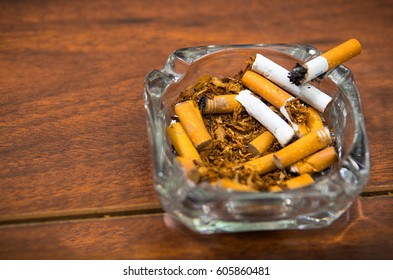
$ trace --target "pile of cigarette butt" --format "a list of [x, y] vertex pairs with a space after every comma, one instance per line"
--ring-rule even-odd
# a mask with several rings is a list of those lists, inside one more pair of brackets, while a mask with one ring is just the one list
[[[245, 192], [259, 192], [264, 191], [277, 192], [305, 187], [313, 183], [316, 174], [328, 168], [340, 159], [334, 147], [334, 135], [323, 118], [323, 114], [333, 99], [304, 79], [303, 83], [291, 81], [289, 71], [261, 54], [256, 54], [237, 75], [220, 79], [206, 75], [201, 77], [181, 93], [173, 105], [175, 114], [172, 122], [166, 129], [172, 144], [175, 157], [189, 180], [197, 183], [208, 182], [213, 186], [225, 188], [232, 191]], [[349, 59], [340, 52], [339, 62]]]

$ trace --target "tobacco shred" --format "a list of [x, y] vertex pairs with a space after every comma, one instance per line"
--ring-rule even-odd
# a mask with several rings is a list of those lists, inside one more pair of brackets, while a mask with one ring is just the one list
[[306, 106], [298, 99], [293, 99], [286, 102], [285, 107], [285, 108], [289, 115], [292, 121], [298, 124], [306, 123], [309, 114]]

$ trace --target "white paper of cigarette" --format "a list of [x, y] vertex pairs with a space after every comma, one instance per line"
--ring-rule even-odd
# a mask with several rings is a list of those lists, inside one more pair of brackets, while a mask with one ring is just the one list
[[295, 133], [292, 127], [287, 123], [279, 116], [275, 113], [264, 103], [258, 98], [252, 95], [250, 90], [242, 90], [235, 99], [243, 105], [247, 112], [257, 120], [271, 132], [276, 138], [281, 145], [284, 146], [294, 137]]
[[308, 104], [316, 109], [320, 112], [323, 113], [328, 105], [332, 99], [331, 97], [310, 84], [305, 84], [297, 86], [289, 81], [288, 76], [289, 71], [283, 67], [277, 64], [264, 56], [260, 54], [256, 54], [256, 58], [252, 66], [252, 70], [262, 75], [285, 90], [291, 93]]
[[283, 106], [279, 108], [279, 109], [282, 114], [287, 120], [290, 124], [296, 133], [297, 132], [299, 131], [299, 127], [296, 123], [292, 121], [291, 117], [289, 115], [288, 111], [286, 109], [286, 105], [288, 101], [294, 100], [293, 96], [292, 98], [288, 99]]

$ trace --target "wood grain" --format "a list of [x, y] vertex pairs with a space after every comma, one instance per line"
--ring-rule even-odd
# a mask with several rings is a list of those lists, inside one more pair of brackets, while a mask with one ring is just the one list
[[[393, 192], [393, 115], [391, 94], [393, 86], [391, 77], [393, 46], [391, 1], [334, 0], [328, 1], [286, 0], [264, 2], [251, 0], [181, 1], [157, 0], [135, 1], [80, 1], [4, 0], [0, 4], [0, 223], [8, 225], [0, 228], [0, 239], [3, 245], [2, 256], [80, 258], [85, 256], [104, 258], [107, 251], [110, 258], [144, 257], [149, 258], [165, 258], [164, 250], [157, 254], [135, 250], [128, 255], [125, 250], [108, 241], [103, 248], [94, 248], [95, 243], [113, 234], [125, 242], [134, 242], [140, 238], [145, 242], [138, 250], [151, 250], [159, 247], [158, 242], [152, 247], [147, 246], [152, 234], [145, 236], [143, 231], [135, 231], [130, 237], [129, 230], [134, 224], [150, 233], [156, 230], [163, 244], [167, 238], [177, 237], [161, 223], [161, 215], [138, 215], [158, 212], [160, 206], [153, 188], [152, 173], [142, 96], [144, 76], [153, 69], [160, 69], [170, 53], [179, 48], [198, 45], [262, 43], [309, 43], [324, 51], [352, 37], [359, 39], [363, 46], [362, 54], [345, 64], [352, 70], [360, 92], [370, 147], [372, 170], [365, 192], [371, 196]], [[357, 234], [352, 230], [344, 247], [336, 246], [331, 254], [325, 255], [306, 243], [309, 233], [294, 239], [304, 245], [293, 252], [295, 257], [339, 256], [339, 252], [348, 249], [353, 257], [367, 249], [376, 259], [379, 249], [386, 256], [385, 248], [372, 248], [383, 244], [376, 241], [365, 241], [367, 234], [376, 239], [377, 230], [370, 227], [364, 234], [361, 227], [371, 219], [359, 221]], [[225, 239], [229, 243], [214, 247], [220, 238], [210, 237], [198, 237], [193, 241], [191, 257], [238, 257], [229, 242], [239, 245], [239, 238], [268, 238], [269, 242], [259, 247], [279, 244], [272, 233], [245, 235], [228, 235]], [[246, 256], [259, 258], [268, 256], [246, 252], [252, 245], [241, 246], [240, 252]], [[58, 224], [28, 224], [39, 220], [64, 221]], [[176, 251], [166, 256], [174, 258], [188, 257], [185, 252]], [[392, 213], [371, 203], [368, 209], [383, 211], [391, 218]], [[131, 215], [129, 217], [99, 220], [106, 215]], [[47, 239], [47, 234], [56, 234], [60, 230], [61, 239]], [[80, 239], [84, 230], [90, 231], [89, 240]], [[379, 226], [382, 236], [391, 232], [386, 227]], [[297, 236], [298, 233], [279, 233], [278, 236]], [[207, 241], [211, 247], [205, 252], [202, 245]], [[77, 219], [97, 218], [92, 223]], [[274, 256], [285, 256], [283, 249]], [[302, 250], [313, 253], [302, 256]], [[27, 240], [22, 237], [31, 231]], [[65, 240], [65, 232], [71, 241]], [[53, 248], [64, 248], [55, 252]]]
[[[301, 9], [296, 7], [295, 1], [278, 1], [265, 7], [256, 2], [233, 1], [223, 9], [220, 1], [208, 4], [201, 0], [196, 9], [190, 1], [182, 5], [182, 9], [176, 9], [165, 1], [152, 1], [153, 9], [147, 9], [143, 1], [129, 5], [124, 0], [111, 5], [103, 1], [88, 2], [68, 1], [44, 2], [36, 1], [4, 1], [1, 10], [0, 81], [1, 126], [0, 153], [2, 159], [0, 169], [0, 196], [5, 198], [0, 204], [0, 217], [35, 212], [40, 215], [47, 213], [119, 206], [124, 207], [159, 207], [152, 188], [151, 169], [142, 96], [144, 75], [153, 68], [161, 67], [167, 55], [175, 49], [184, 46], [215, 43], [296, 42], [311, 43], [325, 50], [350, 37], [358, 37], [366, 50], [356, 61], [350, 62], [361, 91], [370, 142], [373, 170], [368, 190], [389, 189], [392, 178], [392, 122], [383, 121], [392, 117], [388, 95], [392, 85], [383, 75], [393, 66], [391, 60], [383, 60], [391, 54], [388, 36], [383, 36], [370, 27], [390, 22], [386, 9], [380, 8], [384, 1], [349, 3], [341, 1], [329, 6], [329, 14], [324, 15], [315, 5], [306, 1]], [[367, 21], [358, 21], [359, 13], [369, 14]], [[355, 30], [349, 23], [349, 12], [357, 23]], [[328, 25], [336, 34], [324, 32]], [[283, 22], [279, 22], [284, 13], [288, 14]]]
[[[205, 235], [196, 234], [180, 226], [161, 214], [133, 216], [126, 217], [56, 223], [42, 223], [33, 225], [5, 228], [1, 229], [0, 246], [0, 259], [152, 259], [391, 259], [393, 255], [393, 241], [391, 237], [393, 233], [393, 205], [391, 197], [381, 197], [359, 198], [350, 211], [328, 228], [315, 230], [258, 232], [233, 234]], [[28, 228], [30, 234], [25, 234]]]

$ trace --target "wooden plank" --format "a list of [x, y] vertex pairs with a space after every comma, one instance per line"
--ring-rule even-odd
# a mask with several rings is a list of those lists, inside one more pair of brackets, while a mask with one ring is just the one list
[[132, 216], [113, 218], [43, 223], [15, 226], [2, 227], [0, 231], [0, 259], [389, 259], [393, 257], [393, 196], [363, 198], [358, 199], [350, 210], [331, 226], [324, 229], [257, 232], [232, 234], [200, 235], [189, 231], [161, 214]]
[[173, 5], [161, 0], [150, 1], [147, 8], [144, 1], [129, 2], [124, 0], [109, 4], [103, 0], [90, 2], [70, 1], [2, 1], [0, 12], [0, 174], [0, 219], [9, 221], [45, 217], [58, 217], [95, 212], [103, 213], [156, 209], [159, 205], [152, 186], [151, 169], [142, 97], [144, 75], [154, 68], [161, 68], [168, 55], [177, 48], [195, 45], [285, 42], [313, 44], [324, 51], [351, 37], [358, 37], [364, 47], [363, 53], [353, 61], [346, 63], [353, 71], [360, 91], [368, 131], [373, 168], [366, 192], [389, 191], [393, 189], [393, 131], [391, 103], [392, 80], [389, 75], [392, 68], [392, 36], [387, 36], [385, 27], [391, 25], [389, 1], [358, 1], [310, 2], [305, 0], [275, 1], [266, 5], [257, 1], [246, 5], [243, 1], [215, 1], [181, 2], [181, 9], [173, 9]]

